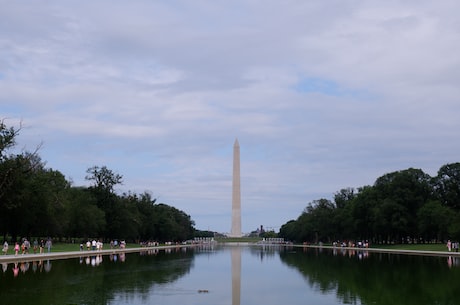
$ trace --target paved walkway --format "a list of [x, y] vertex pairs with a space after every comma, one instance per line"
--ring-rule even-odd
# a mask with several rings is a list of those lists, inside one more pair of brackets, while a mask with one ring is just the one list
[[351, 251], [363, 251], [381, 253], [386, 253], [401, 254], [412, 255], [435, 256], [453, 256], [460, 257], [460, 252], [439, 251], [419, 250], [408, 250], [394, 249], [372, 248], [367, 248], [347, 247], [343, 247], [335, 246], [337, 247], [329, 246], [305, 245], [299, 245], [295, 247], [317, 248], [319, 249], [323, 248], [324, 249], [334, 249], [339, 251], [343, 249]]
[[[173, 249], [185, 247], [192, 247], [198, 245], [173, 245], [169, 246], [143, 247], [119, 249], [114, 249], [95, 251], [90, 250], [62, 252], [54, 252], [39, 254], [0, 255], [0, 263], [11, 263], [29, 261], [53, 260], [80, 257], [84, 257], [100, 255], [107, 255], [121, 253], [125, 253], [149, 251], [156, 250]], [[453, 256], [460, 257], [460, 252], [436, 251], [405, 250], [393, 249], [371, 248], [341, 247], [306, 245], [288, 245], [300, 248], [334, 249], [338, 251], [344, 250], [353, 251], [363, 251], [379, 253], [387, 253], [411, 255], [436, 256], [445, 256], [443, 257]]]
[[95, 251], [90, 250], [62, 252], [47, 252], [40, 254], [20, 254], [16, 255], [12, 254], [8, 255], [0, 255], [0, 263], [8, 263], [38, 261], [47, 260], [51, 260], [64, 259], [78, 257], [84, 257], [100, 255], [107, 255], [121, 253], [142, 252], [147, 251], [167, 249], [172, 249], [184, 247], [188, 247], [191, 245], [173, 245], [169, 246], [143, 247], [132, 248], [118, 249], [114, 249]]

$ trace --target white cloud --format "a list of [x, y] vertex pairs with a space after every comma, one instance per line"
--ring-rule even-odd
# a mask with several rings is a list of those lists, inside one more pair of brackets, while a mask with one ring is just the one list
[[228, 231], [230, 222], [231, 152], [235, 137], [239, 138], [242, 152], [243, 230], [251, 230], [262, 224], [277, 227], [299, 214], [309, 201], [333, 194], [341, 188], [370, 184], [385, 172], [418, 166], [432, 174], [443, 164], [457, 161], [460, 104], [456, 99], [460, 95], [459, 22], [456, 13], [460, 7], [456, 1], [357, 1], [353, 2], [333, 1], [234, 1], [230, 3], [203, 1], [152, 2], [139, 0], [128, 3], [99, 0], [91, 2], [71, 1], [47, 1], [28, 3], [2, 1], [0, 15], [0, 116], [22, 121], [26, 126], [19, 139], [21, 146], [33, 147], [43, 140], [42, 156], [51, 167], [60, 170], [78, 184], [84, 183], [85, 169], [93, 165], [106, 165], [124, 176], [125, 183], [120, 190], [150, 191], [162, 201], [184, 210], [195, 219], [199, 228]]

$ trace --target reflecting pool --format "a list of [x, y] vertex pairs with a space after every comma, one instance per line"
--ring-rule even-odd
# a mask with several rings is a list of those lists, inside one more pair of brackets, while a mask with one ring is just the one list
[[196, 304], [268, 305], [283, 304], [415, 304], [460, 304], [460, 265], [457, 257], [436, 257], [401, 255], [357, 251], [267, 246], [209, 246], [195, 248], [183, 248], [106, 256], [94, 255], [95, 252], [84, 252], [85, 256], [73, 259], [3, 264], [0, 279], [0, 304], [38, 305], [43, 304]]

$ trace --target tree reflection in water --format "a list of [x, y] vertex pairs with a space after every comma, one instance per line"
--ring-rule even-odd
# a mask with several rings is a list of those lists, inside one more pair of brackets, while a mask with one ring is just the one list
[[[58, 260], [53, 262], [47, 261], [40, 261], [4, 264], [2, 268], [4, 272], [0, 278], [0, 286], [1, 304], [19, 304], [23, 305], [32, 304], [36, 305], [43, 304], [67, 304], [69, 300], [74, 300], [76, 304], [108, 304], [115, 294], [122, 292], [133, 292], [146, 295], [157, 285], [172, 282], [189, 272], [192, 263], [193, 253], [182, 249], [175, 249], [167, 253], [163, 251], [147, 251], [130, 255], [128, 259], [124, 253], [117, 255], [104, 256], [99, 255], [83, 256], [77, 259]], [[46, 276], [49, 271], [51, 276]]]
[[359, 249], [349, 251], [341, 248], [331, 249], [319, 249], [276, 246], [210, 247], [189, 249], [178, 248], [169, 251], [149, 251], [125, 255], [97, 256], [83, 256], [78, 259], [33, 262], [2, 265], [3, 272], [0, 276], [0, 304], [40, 305], [45, 304], [177, 304], [183, 302], [187, 304], [214, 304], [253, 305], [258, 304], [271, 305], [284, 303], [289, 304], [304, 304], [309, 302], [313, 304], [410, 304], [424, 305], [431, 304], [459, 304], [457, 286], [460, 281], [460, 268], [456, 257], [435, 257], [398, 255], [363, 251]]
[[297, 269], [304, 277], [309, 286], [323, 293], [334, 293], [344, 304], [356, 304], [358, 300], [364, 304], [390, 304], [394, 305], [401, 304], [409, 305], [434, 304], [459, 304], [459, 291], [456, 283], [460, 283], [460, 268], [449, 268], [455, 265], [458, 266], [458, 258], [448, 257], [446, 265], [446, 257], [432, 257], [413, 255], [399, 255], [384, 253], [369, 252], [365, 250], [347, 250], [339, 248], [334, 249], [308, 248], [303, 248], [302, 253], [297, 253], [285, 251], [280, 253], [281, 260], [286, 264]]

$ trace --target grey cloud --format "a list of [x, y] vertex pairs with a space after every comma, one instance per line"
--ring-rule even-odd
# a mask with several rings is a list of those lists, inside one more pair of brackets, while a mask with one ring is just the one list
[[[309, 201], [327, 196], [343, 187], [355, 187], [373, 183], [374, 179], [386, 172], [411, 166], [434, 171], [446, 162], [457, 162], [459, 119], [459, 39], [458, 3], [454, 1], [432, 2], [382, 1], [276, 1], [192, 2], [183, 1], [167, 2], [136, 1], [128, 3], [99, 0], [91, 2], [71, 1], [46, 1], [34, 3], [2, 2], [0, 13], [0, 98], [2, 114], [14, 120], [22, 119], [28, 126], [21, 135], [21, 146], [33, 147], [40, 140], [44, 140], [43, 159], [82, 185], [86, 168], [96, 164], [106, 165], [126, 176], [124, 188], [139, 191], [149, 190], [162, 201], [176, 206], [197, 217], [197, 226], [202, 229], [211, 224], [219, 230], [226, 230], [223, 220], [230, 201], [231, 149], [235, 137], [239, 138], [242, 152], [243, 208], [253, 215], [262, 210], [276, 211], [263, 216], [270, 225], [279, 225], [289, 220], [280, 218], [280, 203], [286, 208], [285, 217], [296, 218]], [[261, 217], [244, 220], [247, 231], [263, 223]]]

